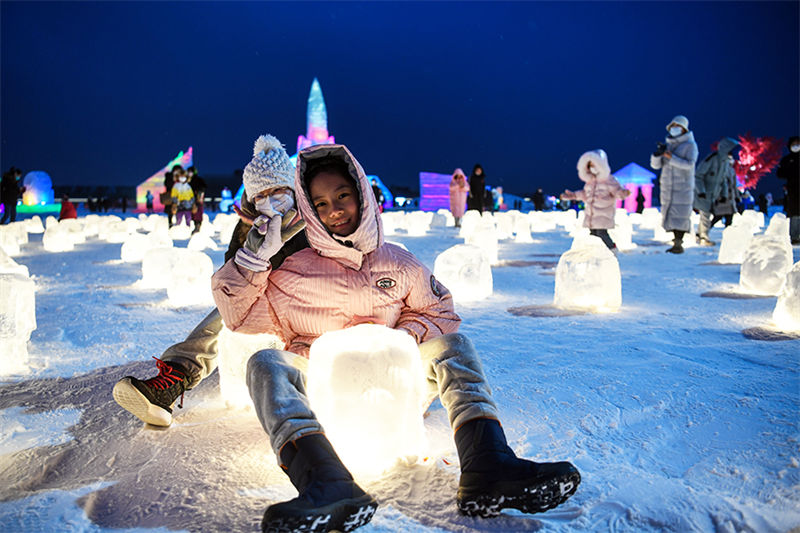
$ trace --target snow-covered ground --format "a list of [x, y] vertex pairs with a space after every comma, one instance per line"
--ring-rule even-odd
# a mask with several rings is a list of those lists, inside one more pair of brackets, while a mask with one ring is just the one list
[[[623, 303], [618, 313], [557, 316], [546, 311], [553, 300], [555, 264], [572, 241], [563, 229], [534, 234], [532, 245], [501, 240], [499, 256], [505, 266], [494, 266], [494, 294], [486, 300], [456, 307], [463, 320], [461, 331], [471, 338], [481, 354], [511, 446], [521, 455], [540, 461], [571, 460], [584, 476], [577, 493], [559, 508], [534, 516], [509, 511], [492, 520], [466, 518], [456, 511], [457, 459], [444, 412], [438, 401], [425, 421], [431, 452], [417, 464], [400, 466], [363, 484], [381, 503], [373, 521], [359, 532], [578, 531], [787, 531], [800, 526], [800, 340], [758, 341], [741, 333], [748, 328], [769, 327], [776, 297], [739, 299], [700, 296], [705, 293], [736, 290], [740, 266], [715, 264], [718, 248], [692, 247], [679, 256], [663, 253], [668, 245], [652, 242], [652, 229], [634, 233], [638, 248], [620, 255]], [[141, 264], [120, 262], [120, 246], [91, 237], [70, 252], [45, 252], [41, 234], [32, 234], [15, 260], [27, 266], [36, 284], [36, 328], [29, 343], [30, 373], [0, 379], [0, 526], [3, 532], [220, 531], [256, 531], [266, 506], [297, 494], [277, 466], [260, 424], [251, 412], [228, 410], [220, 397], [217, 373], [189, 393], [169, 430], [147, 427], [119, 407], [110, 396], [113, 384], [124, 375], [153, 376], [153, 357], [182, 338], [208, 313], [209, 307], [169, 308], [164, 290], [142, 290], [132, 285], [141, 277]], [[438, 253], [464, 241], [450, 228], [436, 228], [423, 237], [393, 235], [387, 239], [404, 244], [431, 268]], [[223, 246], [210, 254], [217, 269], [223, 262]], [[513, 315], [508, 308], [527, 308], [532, 312]], [[722, 231], [715, 227], [710, 236], [719, 242]]]

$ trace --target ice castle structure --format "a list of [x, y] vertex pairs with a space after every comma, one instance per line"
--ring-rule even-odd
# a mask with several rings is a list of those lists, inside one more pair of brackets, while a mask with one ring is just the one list
[[307, 128], [306, 135], [299, 135], [297, 143], [297, 152], [310, 146], [321, 144], [335, 144], [334, 138], [328, 131], [326, 106], [318, 79], [315, 77], [312, 83], [307, 106]]

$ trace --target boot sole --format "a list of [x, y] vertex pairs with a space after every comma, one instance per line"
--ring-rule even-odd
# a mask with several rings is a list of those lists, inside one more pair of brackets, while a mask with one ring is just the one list
[[563, 475], [555, 477], [542, 483], [533, 482], [528, 484], [499, 484], [488, 489], [476, 489], [472, 495], [460, 489], [457, 501], [458, 507], [461, 513], [471, 517], [493, 518], [499, 515], [502, 509], [511, 508], [527, 513], [538, 513], [557, 507], [575, 493], [581, 480], [580, 475], [576, 470]]
[[335, 531], [350, 532], [370, 522], [379, 505], [369, 494], [358, 498], [345, 500], [346, 503], [338, 502], [315, 510], [311, 513], [295, 516], [285, 516], [268, 519], [266, 514], [262, 523], [262, 533], [290, 533], [294, 532], [325, 533]]
[[113, 391], [113, 398], [119, 405], [144, 422], [156, 426], [167, 427], [171, 425], [172, 419], [172, 414], [164, 409], [151, 403], [131, 382], [129, 378], [124, 378], [115, 384]]

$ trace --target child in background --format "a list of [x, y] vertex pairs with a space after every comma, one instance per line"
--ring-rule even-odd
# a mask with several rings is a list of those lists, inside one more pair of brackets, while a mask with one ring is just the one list
[[593, 150], [585, 153], [580, 157], [577, 166], [579, 178], [586, 183], [583, 190], [573, 192], [569, 190], [565, 190], [560, 197], [565, 200], [579, 200], [584, 202], [585, 208], [584, 227], [590, 228], [590, 234], [600, 238], [612, 252], [617, 253], [617, 248], [607, 231], [615, 226], [614, 218], [616, 209], [616, 201], [627, 197], [632, 191], [623, 188], [611, 173], [606, 154], [603, 150]]
[[256, 411], [282, 468], [300, 493], [296, 499], [268, 506], [262, 522], [262, 531], [320, 530], [351, 530], [370, 522], [378, 503], [358, 486], [337, 456], [307, 401], [304, 375], [310, 345], [323, 333], [371, 321], [407, 332], [417, 341], [432, 394], [440, 397], [453, 430], [461, 468], [457, 502], [460, 511], [471, 516], [494, 517], [505, 507], [532, 513], [554, 508], [574, 493], [581, 477], [569, 462], [537, 463], [518, 458], [507, 444], [496, 407], [477, 354], [468, 338], [457, 332], [460, 323], [449, 292], [411, 252], [385, 242], [378, 207], [364, 171], [346, 147], [339, 145], [316, 145], [298, 154], [295, 187], [297, 206], [306, 223], [306, 234], [310, 247], [289, 255], [280, 267], [273, 269], [268, 259], [281, 247], [282, 216], [278, 213], [256, 219], [245, 244], [212, 278], [213, 295], [226, 326], [236, 332], [277, 334], [285, 343], [285, 350], [269, 349], [256, 352], [247, 363], [247, 381]]
[[454, 172], [449, 187], [449, 196], [450, 210], [455, 220], [455, 227], [460, 227], [462, 218], [465, 211], [467, 197], [470, 191], [470, 187], [466, 180], [466, 176], [461, 168], [457, 168]]
[[194, 191], [189, 183], [189, 178], [186, 172], [183, 168], [179, 167], [173, 170], [173, 177], [174, 181], [171, 194], [173, 204], [173, 208], [176, 214], [176, 219], [175, 224], [180, 225], [183, 219], [187, 226], [191, 226], [192, 209], [195, 203]]

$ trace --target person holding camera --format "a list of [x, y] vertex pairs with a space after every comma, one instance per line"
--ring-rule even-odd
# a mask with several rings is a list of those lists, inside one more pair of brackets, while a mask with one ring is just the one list
[[651, 156], [651, 168], [661, 169], [660, 182], [660, 200], [662, 212], [662, 225], [665, 230], [674, 234], [673, 246], [666, 251], [670, 253], [683, 253], [682, 241], [684, 234], [692, 229], [690, 218], [693, 206], [695, 182], [695, 166], [698, 156], [698, 150], [693, 133], [689, 129], [689, 121], [685, 116], [679, 115], [674, 117], [666, 127], [668, 134], [664, 143], [658, 143], [658, 148]]

